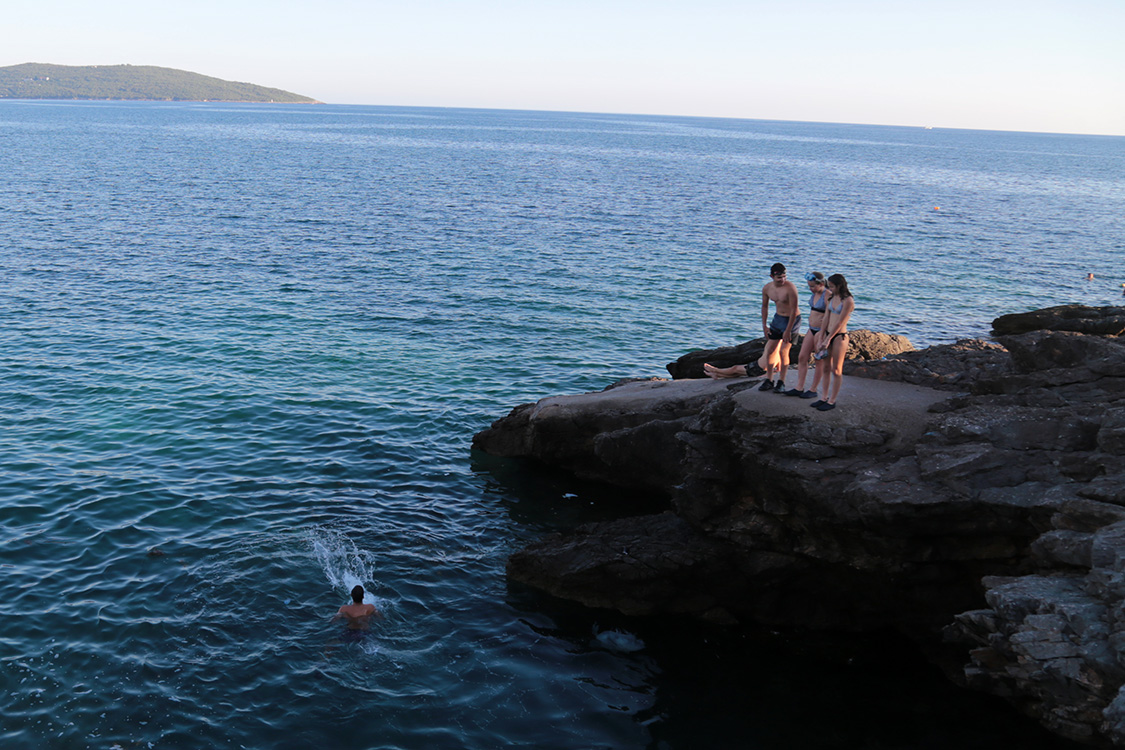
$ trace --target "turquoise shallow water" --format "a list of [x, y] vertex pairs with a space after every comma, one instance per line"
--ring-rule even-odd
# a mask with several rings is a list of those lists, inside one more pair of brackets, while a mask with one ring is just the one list
[[[546, 531], [637, 509], [636, 499], [469, 453], [471, 435], [519, 403], [555, 393], [597, 389], [621, 377], [663, 374], [663, 365], [691, 348], [734, 343], [754, 334], [760, 288], [771, 262], [847, 274], [858, 299], [857, 326], [905, 334], [920, 345], [985, 334], [996, 314], [1060, 303], [1119, 304], [1125, 231], [1125, 139], [672, 118], [419, 109], [0, 101], [0, 566], [0, 742], [5, 747], [550, 747], [983, 747], [1000, 735], [1045, 748], [1053, 742], [992, 702], [957, 692], [921, 663], [871, 643], [730, 632], [584, 611], [506, 584], [506, 555]], [[328, 618], [358, 581], [387, 616], [364, 641], [346, 643]], [[642, 639], [644, 651], [617, 653], [595, 638], [595, 629], [619, 628]], [[831, 719], [814, 730], [807, 715]]]

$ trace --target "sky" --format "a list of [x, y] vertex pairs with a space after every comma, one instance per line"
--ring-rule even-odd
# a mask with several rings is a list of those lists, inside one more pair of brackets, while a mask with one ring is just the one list
[[0, 66], [31, 62], [71, 65], [157, 65], [284, 89], [331, 103], [630, 113], [1116, 135], [1125, 134], [1125, 0], [690, 0], [190, 0], [46, 0], [6, 7], [0, 29]]

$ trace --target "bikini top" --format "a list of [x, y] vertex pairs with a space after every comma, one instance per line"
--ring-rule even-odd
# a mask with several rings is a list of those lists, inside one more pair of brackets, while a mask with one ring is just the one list
[[844, 299], [840, 298], [838, 306], [830, 304], [828, 306], [831, 311], [835, 316], [841, 314], [844, 308]]
[[819, 296], [819, 307], [817, 303], [818, 299], [817, 294], [813, 294], [810, 300], [810, 307], [812, 311], [822, 313], [826, 311], [826, 292], [822, 291]]

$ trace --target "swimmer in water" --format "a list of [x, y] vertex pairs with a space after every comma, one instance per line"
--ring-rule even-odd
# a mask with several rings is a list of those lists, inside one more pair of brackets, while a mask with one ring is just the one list
[[1091, 272], [1087, 274], [1086, 279], [1088, 281], [1096, 280], [1095, 279], [1094, 273]]
[[357, 585], [351, 590], [352, 603], [341, 606], [332, 620], [347, 618], [347, 630], [365, 630], [369, 627], [371, 618], [378, 615], [375, 605], [363, 603], [364, 589], [361, 585]]
[[352, 603], [341, 606], [331, 619], [334, 623], [338, 619], [346, 619], [346, 627], [339, 637], [330, 641], [325, 647], [323, 654], [325, 660], [331, 658], [339, 644], [360, 643], [366, 638], [372, 617], [382, 617], [374, 605], [362, 603], [365, 593], [362, 585], [356, 585], [351, 591]]

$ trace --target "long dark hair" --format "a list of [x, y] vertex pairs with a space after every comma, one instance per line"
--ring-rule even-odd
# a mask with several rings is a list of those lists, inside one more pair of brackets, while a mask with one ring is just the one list
[[836, 286], [837, 294], [841, 299], [853, 296], [849, 291], [847, 282], [845, 278], [842, 274], [837, 273], [832, 275], [828, 279], [829, 282]]

